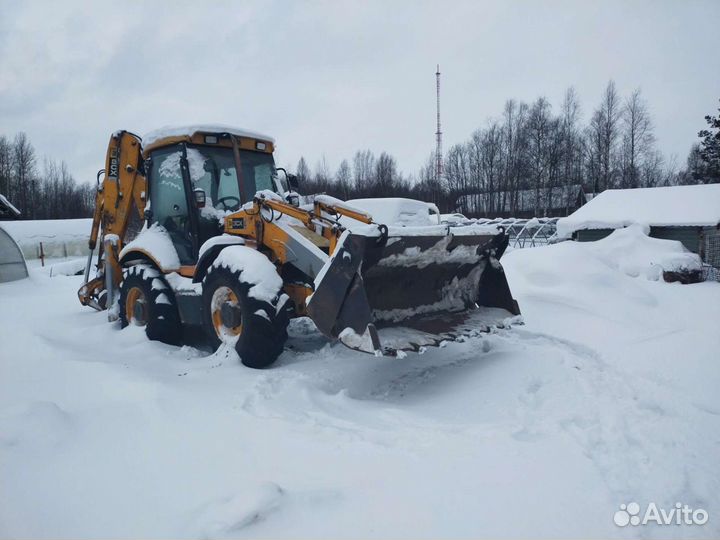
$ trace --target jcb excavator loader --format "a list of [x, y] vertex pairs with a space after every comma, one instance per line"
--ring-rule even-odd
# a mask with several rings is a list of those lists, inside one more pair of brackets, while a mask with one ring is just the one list
[[[233, 345], [245, 365], [258, 368], [270, 365], [284, 349], [289, 318], [309, 316], [322, 333], [356, 350], [383, 355], [397, 355], [398, 351], [414, 350], [508, 324], [520, 312], [498, 261], [509, 241], [503, 230], [477, 226], [455, 227], [437, 226], [401, 227], [375, 222], [371, 215], [331, 197], [317, 196], [311, 205], [300, 206], [295, 179], [273, 165], [273, 138], [228, 127], [197, 126], [157, 131], [141, 139], [127, 130], [111, 135], [104, 170], [100, 172], [84, 284], [78, 292], [81, 304], [109, 312], [109, 319], [144, 326], [149, 338], [179, 344], [189, 326], [202, 327], [213, 346]], [[93, 278], [91, 273], [95, 247], [99, 247]]]

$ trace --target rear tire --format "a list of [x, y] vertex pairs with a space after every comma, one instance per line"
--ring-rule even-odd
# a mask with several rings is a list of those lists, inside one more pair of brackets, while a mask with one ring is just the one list
[[182, 327], [178, 312], [174, 293], [160, 272], [151, 266], [142, 264], [129, 267], [123, 272], [123, 281], [120, 288], [119, 303], [120, 321], [123, 328], [131, 324], [139, 326], [144, 326], [147, 337], [151, 340], [155, 340], [174, 345], [180, 344], [182, 339]]
[[[287, 327], [289, 320], [289, 307], [288, 298], [282, 291], [282, 283], [273, 264], [268, 259], [258, 260], [258, 251], [240, 246], [225, 248], [209, 270], [203, 282], [203, 323], [210, 342], [216, 350], [221, 344], [233, 346], [245, 366], [258, 369], [270, 366], [282, 353], [287, 337]], [[265, 266], [262, 273], [267, 277], [262, 284], [251, 283], [243, 279], [242, 263], [244, 255], [252, 259], [252, 264]], [[263, 288], [262, 298], [256, 298], [253, 294], [253, 287]], [[235, 264], [227, 265], [227, 258], [232, 254]], [[249, 250], [255, 255], [246, 255]]]

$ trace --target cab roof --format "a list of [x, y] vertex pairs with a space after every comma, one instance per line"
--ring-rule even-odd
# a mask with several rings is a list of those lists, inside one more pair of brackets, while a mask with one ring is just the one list
[[207, 134], [218, 135], [229, 134], [244, 139], [250, 139], [261, 142], [269, 143], [268, 146], [273, 147], [275, 142], [273, 137], [249, 130], [220, 124], [216, 125], [204, 124], [199, 125], [179, 126], [167, 126], [146, 133], [142, 138], [143, 151], [146, 155], [152, 148], [183, 141], [191, 142], [199, 135]]

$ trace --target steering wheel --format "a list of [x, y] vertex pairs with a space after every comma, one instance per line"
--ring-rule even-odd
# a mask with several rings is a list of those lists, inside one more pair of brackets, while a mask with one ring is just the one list
[[[239, 207], [240, 203], [240, 198], [233, 196], [226, 196], [218, 199], [216, 204], [222, 204], [225, 210], [229, 210], [233, 207]], [[230, 200], [234, 201], [233, 204], [229, 204], [225, 201]]]

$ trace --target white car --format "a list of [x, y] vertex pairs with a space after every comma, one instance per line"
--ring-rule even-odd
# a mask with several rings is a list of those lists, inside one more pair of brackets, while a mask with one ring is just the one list
[[[366, 199], [353, 199], [346, 202], [347, 206], [358, 209], [372, 216], [375, 222], [391, 226], [410, 227], [434, 225], [440, 225], [440, 214], [436, 205], [418, 200], [403, 198], [368, 198]], [[342, 218], [340, 222], [353, 221], [348, 218]]]

